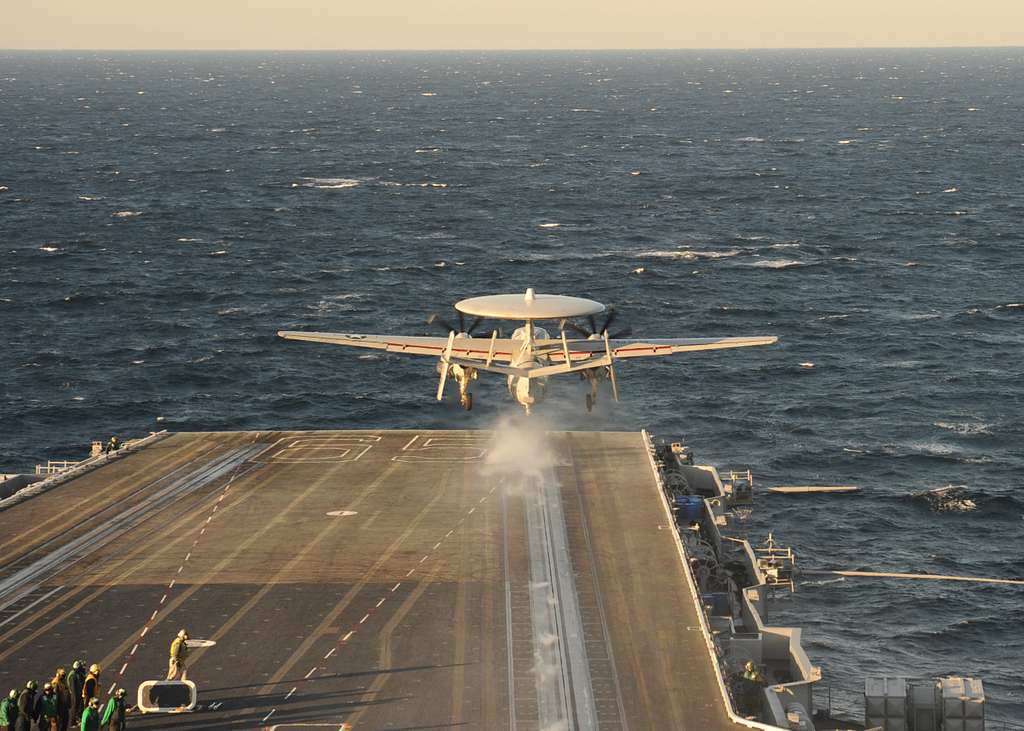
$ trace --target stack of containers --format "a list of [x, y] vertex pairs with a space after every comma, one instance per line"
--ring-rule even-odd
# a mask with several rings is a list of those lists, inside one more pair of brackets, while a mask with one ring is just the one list
[[867, 677], [865, 681], [865, 726], [870, 729], [877, 728], [887, 731], [907, 731], [907, 683], [905, 678], [883, 677]]
[[985, 701], [982, 680], [977, 678], [950, 677], [940, 679], [943, 726], [941, 731], [984, 731], [985, 725], [984, 705]]

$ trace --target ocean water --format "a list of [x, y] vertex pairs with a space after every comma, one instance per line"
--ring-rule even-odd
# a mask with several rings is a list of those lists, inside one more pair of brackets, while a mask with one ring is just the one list
[[[783, 498], [762, 494], [745, 526], [754, 540], [773, 530], [805, 566], [1024, 577], [1024, 252], [1024, 49], [988, 50], [584, 53], [134, 54], [0, 53], [0, 467], [25, 468], [43, 459], [82, 457], [90, 440], [167, 429], [486, 427], [515, 409], [497, 380], [481, 379], [472, 414], [433, 400], [436, 378], [433, 362], [279, 340], [276, 329], [426, 334], [425, 316], [465, 296], [526, 289], [581, 295], [616, 305], [634, 334], [653, 337], [776, 334], [778, 346], [621, 364], [622, 401], [585, 414], [580, 383], [556, 379], [540, 416], [556, 428], [638, 429], [688, 440], [701, 462], [753, 470], [759, 485], [821, 483], [860, 485], [855, 496]], [[1013, 587], [866, 580], [822, 581], [806, 578], [796, 594], [773, 603], [770, 620], [803, 626], [809, 656], [823, 667], [835, 709], [856, 715], [864, 674], [962, 674], [984, 678], [993, 719], [1024, 722], [1022, 589]], [[914, 492], [962, 484], [978, 509], [938, 514]]]

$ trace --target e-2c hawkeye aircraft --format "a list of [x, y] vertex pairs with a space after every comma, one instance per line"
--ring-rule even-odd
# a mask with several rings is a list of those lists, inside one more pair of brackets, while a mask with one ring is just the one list
[[[473, 401], [470, 385], [482, 370], [506, 376], [509, 393], [528, 413], [545, 397], [548, 376], [576, 372], [589, 381], [590, 391], [586, 396], [587, 411], [592, 410], [597, 400], [599, 383], [609, 380], [614, 400], [619, 401], [614, 365], [620, 359], [669, 355], [681, 352], [722, 349], [773, 344], [778, 340], [773, 336], [717, 338], [624, 339], [627, 330], [610, 337], [608, 329], [616, 313], [601, 303], [583, 298], [535, 293], [531, 288], [524, 294], [501, 294], [464, 299], [454, 305], [460, 317], [458, 329], [434, 314], [427, 322], [440, 324], [449, 330], [448, 337], [371, 335], [363, 334], [279, 331], [281, 338], [383, 350], [394, 353], [438, 357], [437, 369], [440, 377], [436, 395], [438, 401], [442, 400], [447, 379], [452, 376], [458, 384], [461, 404], [466, 411], [472, 408]], [[495, 329], [489, 337], [475, 337], [471, 334], [484, 319], [522, 320], [526, 322], [505, 339]], [[560, 332], [556, 339], [534, 323], [540, 320], [558, 320]], [[573, 318], [589, 318], [589, 331], [574, 322]], [[597, 328], [595, 315], [607, 313], [602, 326]], [[465, 315], [477, 318], [465, 327]], [[566, 328], [583, 337], [567, 337]]]

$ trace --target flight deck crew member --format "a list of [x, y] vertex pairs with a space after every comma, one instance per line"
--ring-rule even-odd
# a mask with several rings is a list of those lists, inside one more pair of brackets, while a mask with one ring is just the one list
[[58, 726], [57, 713], [57, 701], [55, 692], [51, 683], [46, 683], [42, 693], [37, 700], [38, 707], [37, 720], [38, 728], [42, 731], [57, 731]]
[[99, 691], [99, 684], [100, 666], [97, 664], [92, 664], [83, 684], [82, 692], [83, 706], [88, 705], [90, 699], [94, 699], [98, 697]]
[[109, 699], [101, 718], [100, 723], [100, 728], [111, 731], [123, 731], [126, 727], [126, 719], [127, 711], [124, 698], [125, 692], [124, 688], [119, 688], [113, 696]]
[[100, 726], [99, 723], [98, 699], [93, 696], [88, 702], [83, 712], [81, 722], [81, 731], [99, 731]]
[[84, 662], [77, 660], [73, 662], [71, 673], [68, 675], [68, 686], [71, 698], [71, 707], [70, 724], [79, 724], [79, 722], [84, 708], [82, 688], [84, 684], [85, 676]]
[[171, 644], [168, 671], [166, 679], [168, 681], [175, 680], [180, 671], [180, 680], [184, 681], [187, 680], [187, 659], [189, 650], [187, 644], [188, 636], [185, 629], [181, 629]]
[[57, 731], [67, 731], [69, 724], [70, 711], [72, 706], [70, 689], [68, 685], [64, 668], [58, 668], [51, 682], [56, 699], [57, 717]]
[[18, 715], [18, 692], [13, 688], [9, 693], [7, 697], [0, 701], [0, 728], [3, 731], [14, 731]]
[[17, 706], [18, 714], [15, 726], [16, 731], [31, 731], [31, 726], [34, 719], [35, 705], [36, 685], [35, 681], [28, 681], [25, 688], [18, 697], [18, 702]]

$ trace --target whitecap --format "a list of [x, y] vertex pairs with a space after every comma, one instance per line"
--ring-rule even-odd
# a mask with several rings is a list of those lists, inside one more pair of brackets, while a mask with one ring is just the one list
[[992, 424], [980, 422], [955, 422], [937, 421], [932, 424], [937, 427], [963, 435], [990, 435]]
[[136, 217], [142, 215], [142, 211], [133, 211], [125, 210], [123, 211], [119, 211], [112, 213], [112, 217], [123, 218], [127, 218]]
[[143, 364], [147, 361], [143, 360], [134, 360], [133, 359], [132, 364], [139, 365]]
[[84, 401], [85, 399], [84, 397], [80, 396], [79, 396], [72, 397], [72, 400], [77, 401]]
[[345, 178], [329, 178], [307, 177], [301, 179], [301, 182], [293, 183], [291, 187], [307, 187], [321, 189], [345, 189], [359, 186], [361, 181], [357, 179]]
[[798, 365], [802, 368], [810, 369], [815, 367], [815, 364], [812, 362], [800, 362]]
[[414, 151], [418, 154], [433, 153], [438, 153], [442, 152], [442, 148], [436, 147], [430, 148], [419, 148]]
[[447, 262], [443, 261], [439, 261], [434, 263], [433, 267], [438, 269], [442, 269], [447, 267], [448, 266]]
[[0, 186], [0, 192], [5, 192], [9, 190], [8, 186]]
[[839, 140], [838, 139], [837, 144], [843, 145], [847, 145], [851, 144], [855, 141], [854, 140], [848, 139], [842, 139], [844, 140]]
[[637, 256], [661, 258], [670, 258], [681, 259], [685, 261], [694, 261], [700, 259], [716, 259], [732, 257], [742, 253], [740, 250], [727, 250], [723, 251], [705, 250], [680, 250], [674, 251], [652, 250], [653, 251], [640, 252]]
[[996, 309], [1024, 309], [1024, 303], [1007, 303], [1009, 304], [997, 306]]
[[784, 269], [795, 268], [805, 266], [804, 262], [798, 260], [780, 259], [763, 259], [750, 263], [748, 266], [760, 268], [779, 269]]
[[412, 184], [414, 186], [424, 188], [430, 187], [431, 188], [448, 188], [448, 183], [432, 182], [421, 182]]
[[365, 360], [376, 360], [380, 359], [380, 356], [376, 354], [365, 354], [358, 356], [358, 359]]
[[39, 250], [46, 252], [56, 252], [61, 250], [60, 248], [55, 246], [49, 245], [39, 246]]
[[79, 195], [77, 200], [84, 201], [95, 201], [102, 200], [102, 197], [98, 196]]
[[763, 138], [752, 136], [748, 136], [746, 137], [737, 138], [733, 141], [739, 142], [760, 143], [767, 141]]
[[647, 271], [645, 267], [639, 267], [635, 269], [630, 273], [637, 274], [643, 274]]
[[547, 223], [543, 223], [539, 224], [539, 227], [549, 229], [553, 228], [557, 228], [561, 226], [561, 223], [553, 222], [549, 222]]
[[202, 242], [202, 239], [196, 238], [190, 238], [182, 237], [177, 239], [177, 242], [182, 243], [198, 243]]
[[598, 110], [587, 108], [571, 108], [570, 111], [574, 113], [597, 113]]
[[419, 95], [426, 97], [432, 97], [437, 95], [436, 93], [432, 92], [423, 92]]
[[225, 255], [229, 252], [226, 250], [216, 250], [218, 251], [210, 252], [209, 256], [220, 256]]
[[955, 186], [951, 187], [950, 187], [943, 190], [943, 193], [952, 193], [959, 192], [959, 188]]
[[210, 134], [211, 133], [222, 133], [226, 131], [226, 128], [222, 127], [218, 127], [209, 129]]
[[629, 174], [633, 176], [637, 176], [641, 175], [641, 171], [639, 170], [634, 170], [629, 172]]

